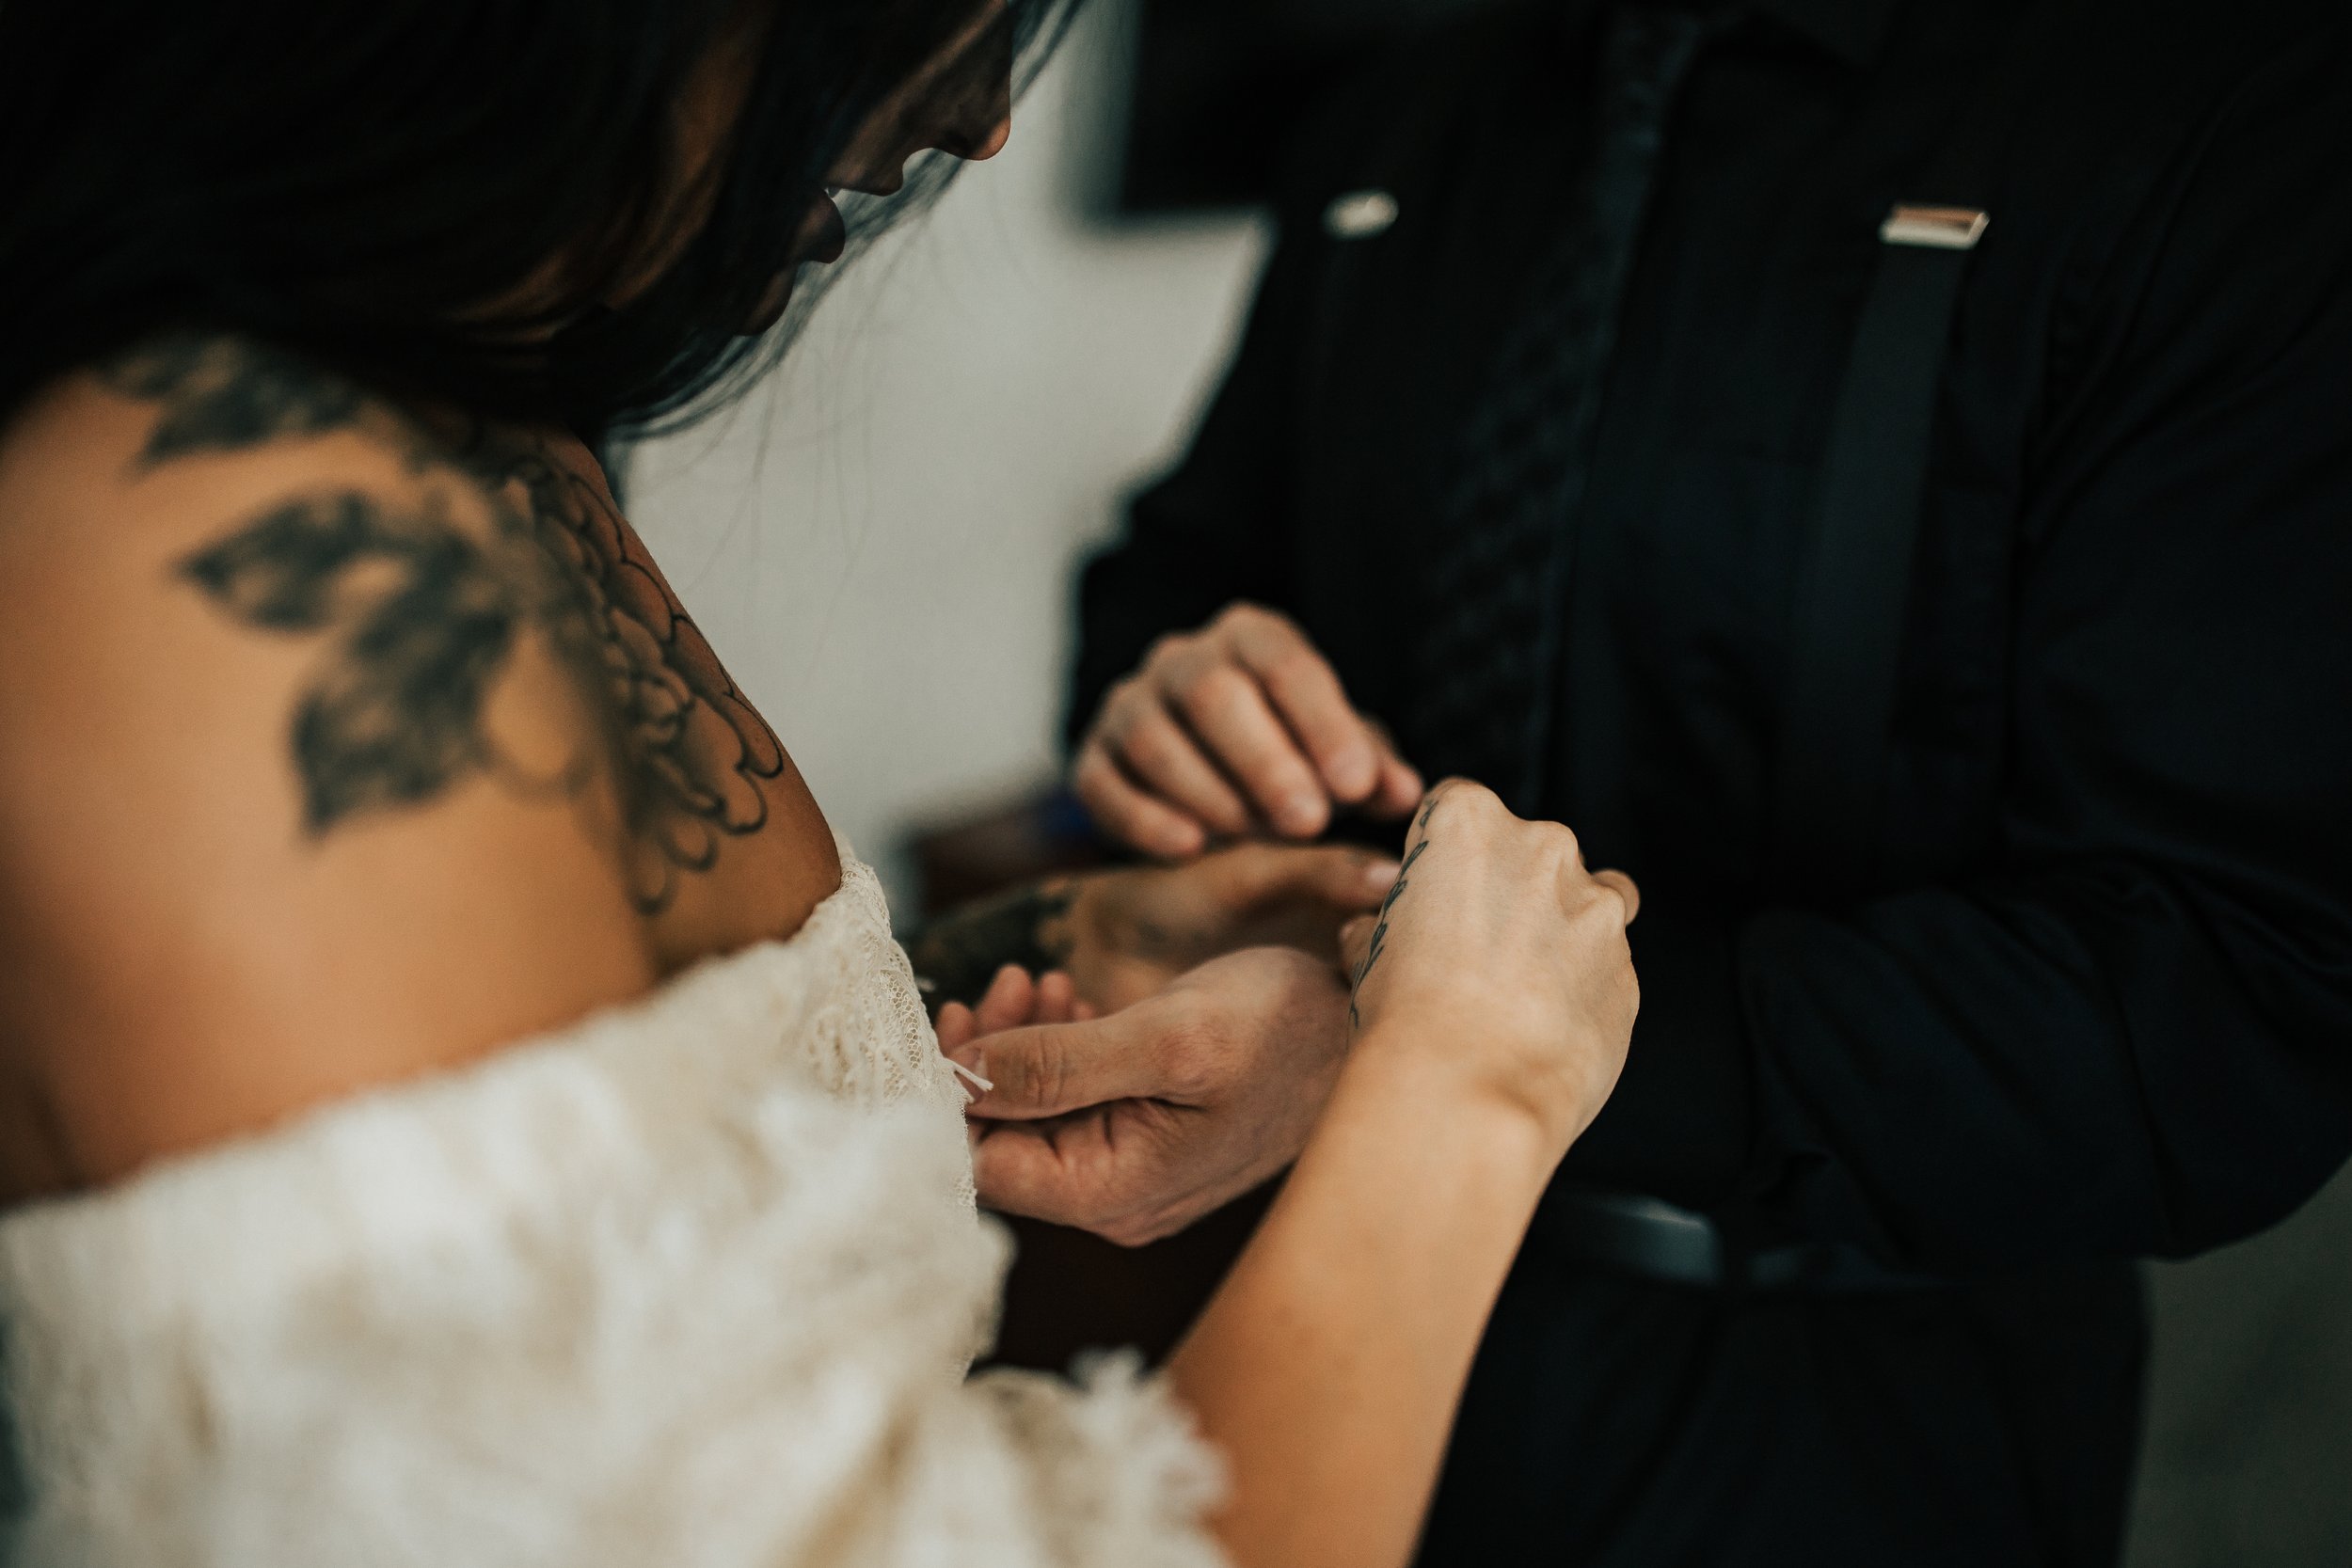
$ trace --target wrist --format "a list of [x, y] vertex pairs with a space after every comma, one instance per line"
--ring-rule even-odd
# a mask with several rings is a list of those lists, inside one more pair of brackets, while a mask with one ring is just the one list
[[1409, 1122], [1416, 1140], [1425, 1140], [1441, 1129], [1490, 1153], [1498, 1166], [1523, 1170], [1539, 1195], [1586, 1118], [1547, 1107], [1535, 1097], [1497, 1083], [1466, 1061], [1467, 1053], [1447, 1050], [1442, 1038], [1403, 1022], [1383, 1022], [1361, 1033], [1352, 1045], [1333, 1099]]

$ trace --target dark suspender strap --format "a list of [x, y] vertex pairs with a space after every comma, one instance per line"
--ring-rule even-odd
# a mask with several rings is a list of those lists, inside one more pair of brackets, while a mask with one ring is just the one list
[[1992, 171], [2011, 133], [2019, 81], [2044, 29], [2027, 24], [1987, 92], [1966, 111], [1920, 192], [1939, 205], [1899, 208], [1889, 215], [1873, 280], [1851, 348], [1818, 490], [1809, 554], [1801, 580], [1784, 722], [1776, 763], [1774, 840], [1784, 865], [1815, 885], [1844, 895], [1867, 889], [1875, 865], [1899, 668], [1925, 504], [1937, 406], [1960, 291], [1984, 221], [1967, 222], [1988, 198]]
[[1810, 561], [1803, 581], [1778, 769], [1779, 839], [1795, 865], [1841, 891], [1860, 887], [1867, 880], [1889, 744], [1894, 697], [1946, 344], [1970, 251], [1889, 247], [1882, 256], [1860, 322], [1837, 404], [1819, 497]]

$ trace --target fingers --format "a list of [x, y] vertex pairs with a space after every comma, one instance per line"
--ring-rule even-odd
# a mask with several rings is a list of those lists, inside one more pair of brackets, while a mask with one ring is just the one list
[[1083, 1228], [1126, 1245], [1151, 1239], [1151, 1235], [1133, 1229], [1136, 1180], [1152, 1173], [1129, 1168], [1134, 1163], [1114, 1150], [1110, 1124], [1115, 1113], [1106, 1109], [1036, 1127], [1024, 1125], [1000, 1127], [979, 1141], [973, 1150], [975, 1181], [982, 1203], [991, 1210]]
[[988, 1120], [1023, 1121], [1048, 1118], [1129, 1098], [1150, 1098], [1164, 1089], [1152, 1054], [1135, 1022], [1136, 1010], [1101, 1019], [1016, 1028], [984, 1038], [985, 1073], [993, 1086], [968, 1109], [972, 1117]]
[[1054, 970], [1033, 979], [1021, 966], [1007, 964], [998, 973], [976, 1007], [953, 1001], [943, 1006], [934, 1028], [942, 1048], [952, 1053], [979, 1038], [1022, 1026], [1068, 1022], [1094, 1016], [1092, 1008], [1077, 996], [1074, 981], [1067, 972]]
[[[1170, 694], [1164, 689], [1156, 692], [1130, 689], [1106, 707], [1102, 736], [1129, 772], [1160, 800], [1175, 807], [1214, 835], [1239, 836], [1252, 826], [1251, 809], [1194, 738], [1200, 728], [1182, 723], [1163, 700]], [[1217, 741], [1209, 736], [1213, 751]]]
[[1026, 971], [1016, 965], [1009, 964], [1001, 968], [975, 1008], [975, 1036], [985, 1036], [1031, 1022], [1035, 1006], [1035, 983]]
[[1166, 859], [1183, 859], [1199, 853], [1207, 847], [1207, 831], [1195, 819], [1168, 806], [1129, 780], [1098, 733], [1084, 745], [1073, 777], [1073, 787], [1096, 824], [1112, 836], [1142, 852]]
[[1375, 742], [1380, 762], [1375, 788], [1362, 803], [1362, 811], [1376, 818], [1387, 819], [1406, 816], [1420, 804], [1428, 787], [1418, 771], [1404, 760], [1391, 733], [1378, 721], [1368, 717], [1364, 720]]
[[1229, 910], [1245, 911], [1279, 900], [1311, 899], [1342, 912], [1375, 908], [1393, 883], [1399, 865], [1393, 857], [1351, 846], [1327, 846], [1308, 848], [1260, 844], [1225, 851], [1209, 863], [1216, 877], [1215, 894]]
[[1301, 632], [1284, 617], [1251, 606], [1236, 606], [1220, 618], [1217, 626], [1238, 664], [1253, 677], [1279, 717], [1304, 750], [1330, 800], [1348, 804], [1362, 802], [1378, 787], [1384, 750], [1371, 726], [1354, 710], [1335, 672]]
[[1641, 895], [1637, 885], [1629, 876], [1614, 870], [1603, 870], [1591, 873], [1593, 882], [1614, 893], [1622, 901], [1625, 907], [1624, 921], [1629, 927], [1637, 918], [1641, 903]]
[[1378, 783], [1374, 795], [1364, 803], [1367, 814], [1383, 818], [1400, 817], [1409, 814], [1422, 800], [1426, 787], [1419, 773], [1384, 746]]
[[1036, 1002], [1031, 1022], [1038, 1023], [1059, 1023], [1076, 1021], [1080, 1005], [1073, 977], [1066, 972], [1057, 970], [1049, 973], [1039, 980]]
[[[1171, 660], [1158, 675], [1164, 699], [1248, 795], [1260, 815], [1279, 832], [1295, 839], [1320, 834], [1330, 819], [1330, 799], [1311, 761], [1272, 705], [1263, 687], [1232, 659], [1226, 649], [1208, 642]], [[1141, 771], [1142, 762], [1131, 756], [1129, 761]]]
[[1372, 938], [1379, 921], [1376, 914], [1367, 913], [1350, 920], [1342, 929], [1340, 939], [1343, 968], [1347, 974], [1354, 975], [1360, 973], [1370, 954]]
[[1375, 909], [1392, 888], [1402, 864], [1391, 856], [1350, 850], [1317, 854], [1299, 868], [1293, 885], [1299, 894], [1314, 897], [1339, 911], [1360, 911]]
[[1240, 836], [1261, 821], [1286, 837], [1311, 838], [1327, 827], [1335, 805], [1361, 806], [1380, 816], [1402, 816], [1421, 798], [1422, 783], [1377, 725], [1354, 709], [1335, 671], [1295, 625], [1270, 610], [1235, 604], [1199, 632], [1163, 638], [1136, 674], [1112, 689], [1080, 753], [1073, 786], [1105, 831], [1150, 853], [1173, 858], [1198, 853], [1211, 838]]
[[993, 1212], [1032, 1217], [1056, 1224], [1069, 1224], [1078, 1217], [1073, 1210], [1071, 1173], [1050, 1139], [1024, 1128], [1007, 1128], [981, 1138], [973, 1148], [974, 1177], [981, 1204]]

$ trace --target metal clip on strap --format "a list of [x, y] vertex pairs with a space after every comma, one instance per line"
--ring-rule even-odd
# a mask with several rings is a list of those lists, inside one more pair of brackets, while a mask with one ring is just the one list
[[1841, 892], [1859, 890], [1869, 875], [1902, 641], [1946, 349], [1967, 261], [1991, 220], [1980, 209], [1904, 204], [1895, 207], [1882, 227], [1883, 251], [1835, 410], [1808, 567], [1803, 583], [1777, 781], [1777, 835], [1787, 853], [1812, 876]]

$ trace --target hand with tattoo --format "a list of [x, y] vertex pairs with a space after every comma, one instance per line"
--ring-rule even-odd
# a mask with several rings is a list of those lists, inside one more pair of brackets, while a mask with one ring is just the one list
[[[565, 461], [544, 437], [469, 425], [445, 431], [298, 356], [236, 338], [176, 332], [133, 347], [98, 367], [110, 390], [153, 407], [156, 419], [137, 460], [138, 472], [353, 432], [402, 453], [424, 499], [407, 507], [366, 490], [337, 486], [274, 503], [180, 563], [179, 578], [244, 627], [320, 645], [319, 671], [288, 726], [288, 746], [304, 798], [303, 830], [315, 840], [370, 815], [430, 804], [477, 774], [529, 787], [491, 735], [487, 716], [529, 634], [544, 633], [602, 711], [628, 826], [623, 847], [633, 901], [649, 916], [669, 909], [683, 879], [713, 869], [724, 841], [755, 835], [770, 818], [766, 785], [788, 768], [780, 742], [738, 689], [596, 475]], [[575, 768], [536, 786], [575, 794], [590, 769]], [[456, 514], [486, 507], [490, 527], [469, 529]]]
[[1069, 974], [1078, 997], [1102, 1013], [1117, 1012], [1160, 992], [1184, 974], [1216, 958], [1249, 946], [1296, 947], [1334, 967], [1340, 962], [1338, 931], [1348, 919], [1376, 908], [1397, 872], [1392, 858], [1340, 845], [1306, 848], [1254, 842], [1221, 850], [1181, 865], [1132, 867], [1058, 878], [959, 911], [935, 923], [909, 944], [910, 955], [935, 1007], [951, 1003], [976, 1004], [1008, 963], [1040, 976], [1057, 969]]
[[1492, 793], [1474, 784], [1452, 780], [1432, 792], [1414, 820], [1402, 872], [1379, 913], [1352, 922], [1343, 938], [1354, 977], [1351, 1070], [1403, 1071], [1438, 1101], [1460, 1095], [1532, 1117], [1558, 1157], [1592, 1120], [1613, 1089], [1627, 1053], [1639, 997], [1626, 931], [1639, 907], [1639, 890], [1622, 873], [1587, 871], [1574, 834], [1563, 825], [1519, 820]]
[[1029, 889], [940, 924], [913, 946], [916, 967], [948, 995], [938, 1019], [941, 1046], [970, 1074], [993, 1085], [975, 1106], [976, 1168], [983, 1200], [998, 1209], [1078, 1226], [1132, 1245], [1176, 1231], [1272, 1176], [1295, 1157], [1327, 1096], [1347, 1043], [1339, 932], [1346, 918], [1376, 907], [1396, 873], [1395, 863], [1360, 849], [1253, 844], [1228, 848], [1183, 866], [1111, 870]]

